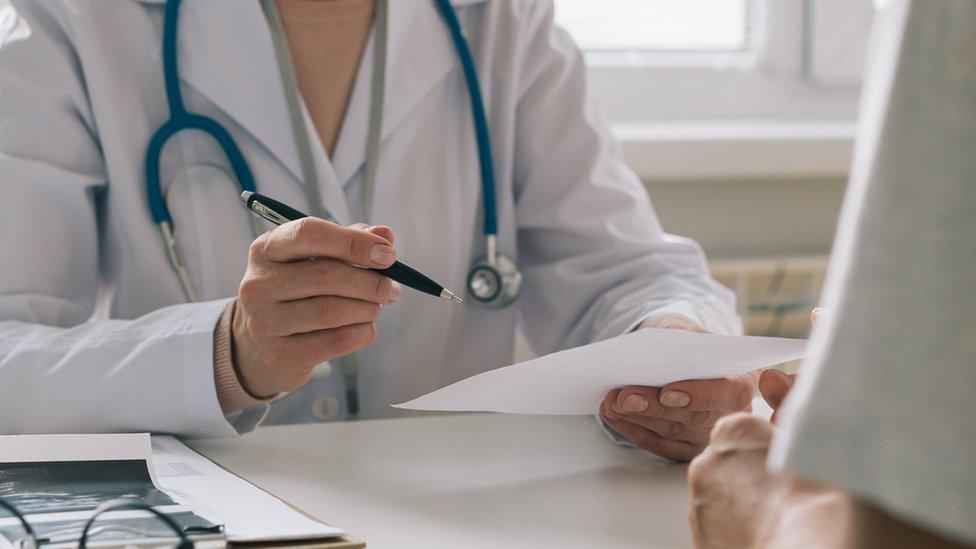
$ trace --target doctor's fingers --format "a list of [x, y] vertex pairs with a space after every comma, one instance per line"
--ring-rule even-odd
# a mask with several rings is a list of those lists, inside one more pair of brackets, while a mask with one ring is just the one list
[[796, 374], [787, 374], [777, 369], [774, 368], [763, 371], [759, 379], [759, 387], [760, 393], [768, 405], [772, 408], [773, 412], [771, 420], [775, 423], [778, 418], [778, 414], [781, 406], [790, 392], [795, 381]]
[[375, 340], [377, 334], [375, 324], [371, 322], [294, 335], [280, 339], [284, 343], [289, 353], [299, 355], [294, 357], [295, 361], [305, 364], [310, 364], [310, 368], [317, 364], [349, 354], [369, 347]]
[[624, 415], [619, 417], [625, 421], [651, 431], [666, 439], [688, 442], [700, 447], [707, 445], [713, 425], [693, 425], [650, 417], [635, 415]]
[[690, 461], [702, 450], [700, 445], [684, 441], [669, 439], [655, 432], [615, 416], [601, 404], [601, 417], [610, 428], [639, 447], [660, 456], [677, 461]]
[[759, 372], [746, 372], [748, 373], [717, 379], [695, 380], [678, 381], [664, 386], [661, 390], [660, 401], [670, 407], [677, 407], [692, 411], [715, 410], [730, 412], [751, 410], [751, 403], [756, 391], [759, 376]]
[[690, 410], [683, 408], [666, 406], [660, 403], [661, 389], [656, 387], [638, 386], [630, 386], [611, 391], [604, 397], [607, 408], [619, 416], [638, 415], [691, 425], [704, 425], [711, 426], [724, 414], [720, 411], [698, 410]]
[[352, 325], [374, 322], [381, 312], [382, 306], [372, 302], [335, 296], [319, 296], [300, 300], [274, 303], [265, 314], [251, 316], [249, 320], [251, 333], [256, 335], [271, 336], [287, 336]]
[[620, 414], [612, 410], [610, 406], [613, 401], [609, 399], [605, 399], [600, 408], [601, 417], [605, 420], [625, 421], [652, 431], [666, 439], [688, 442], [702, 447], [707, 444], [713, 425], [721, 418], [721, 414], [702, 416], [702, 421], [697, 420], [687, 423], [633, 414]]
[[373, 302], [379, 304], [389, 304], [399, 299], [403, 291], [402, 286], [394, 281], [371, 270], [353, 266], [338, 260], [330, 259], [314, 259], [295, 263], [277, 264], [264, 268], [250, 269], [241, 285], [240, 294], [243, 300], [249, 297], [272, 301], [290, 301], [325, 295], [332, 295]]
[[390, 242], [384, 237], [369, 231], [356, 228], [346, 227], [318, 218], [309, 217], [286, 223], [258, 237], [250, 246], [250, 258], [252, 262], [263, 264], [270, 262], [286, 263], [310, 258], [329, 257], [339, 259], [351, 263], [376, 268], [387, 268], [396, 261], [396, 252]]
[[386, 226], [370, 226], [364, 223], [357, 223], [349, 226], [349, 228], [355, 229], [364, 230], [381, 237], [387, 240], [391, 245], [395, 244], [395, 237], [391, 228]]

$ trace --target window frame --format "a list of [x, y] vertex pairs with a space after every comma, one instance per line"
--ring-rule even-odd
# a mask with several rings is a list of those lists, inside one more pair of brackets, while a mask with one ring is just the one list
[[[817, 66], [812, 39], [825, 39], [814, 32], [812, 17], [819, 2], [838, 4], [856, 0], [757, 0], [749, 24], [755, 25], [748, 51], [715, 53], [585, 52], [590, 88], [621, 142], [625, 158], [644, 178], [670, 178], [846, 176], [851, 161], [860, 89], [858, 78], [823, 78], [811, 69]], [[675, 157], [676, 149], [687, 152]], [[871, 0], [857, 0], [870, 6]], [[851, 55], [864, 55], [856, 50]]]

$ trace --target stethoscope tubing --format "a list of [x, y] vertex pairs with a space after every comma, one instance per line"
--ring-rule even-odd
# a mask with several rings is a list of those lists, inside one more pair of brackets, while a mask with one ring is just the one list
[[160, 165], [163, 147], [171, 137], [183, 130], [194, 129], [202, 131], [214, 138], [226, 156], [234, 172], [241, 191], [256, 192], [256, 182], [244, 156], [229, 132], [214, 119], [188, 112], [185, 107], [179, 79], [177, 46], [180, 0], [168, 0], [165, 7], [162, 61], [167, 100], [171, 116], [157, 131], [151, 139], [147, 148], [145, 164], [148, 200], [153, 221], [158, 225], [165, 223], [172, 224], [171, 216], [162, 191]]
[[484, 232], [486, 236], [497, 235], [498, 231], [494, 167], [489, 130], [482, 92], [473, 56], [456, 12], [448, 0], [436, 0], [439, 9], [449, 29], [462, 66], [469, 95], [476, 136], [479, 161], [482, 180], [484, 207]]
[[154, 223], [171, 222], [171, 217], [162, 192], [160, 177], [160, 162], [163, 148], [168, 140], [180, 131], [194, 129], [205, 132], [216, 140], [230, 163], [242, 192], [245, 191], [256, 192], [256, 182], [244, 156], [227, 130], [214, 120], [203, 116], [184, 112], [179, 117], [173, 117], [162, 126], [152, 138], [148, 146], [145, 165], [150, 208]]
[[[158, 226], [171, 263], [177, 274], [186, 296], [191, 302], [196, 300], [196, 295], [176, 242], [171, 216], [162, 190], [161, 179], [161, 160], [163, 148], [172, 137], [182, 130], [193, 129], [202, 131], [215, 139], [231, 165], [241, 191], [257, 193], [257, 184], [245, 157], [229, 132], [214, 119], [187, 111], [180, 86], [178, 66], [178, 35], [180, 0], [167, 0], [164, 13], [162, 62], [166, 94], [170, 117], [153, 135], [147, 147], [145, 165], [147, 193], [152, 219]], [[487, 265], [497, 270], [497, 243], [498, 225], [494, 167], [489, 129], [483, 96], [472, 52], [457, 14], [449, 0], [434, 0], [449, 29], [454, 46], [460, 60], [469, 97], [474, 125], [482, 188], [484, 223], [483, 229], [486, 242]], [[313, 210], [321, 210], [322, 204], [312, 204]], [[305, 184], [317, 184], [316, 180]]]

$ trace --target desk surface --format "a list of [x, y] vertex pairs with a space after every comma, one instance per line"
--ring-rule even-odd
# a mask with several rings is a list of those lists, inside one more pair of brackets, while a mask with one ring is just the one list
[[418, 418], [262, 428], [240, 439], [195, 441], [192, 446], [226, 468], [325, 521], [340, 526], [372, 548], [518, 548], [525, 547], [592, 548], [667, 547], [691, 545], [687, 517], [689, 497], [685, 485], [685, 467], [661, 461], [644, 453], [611, 445], [590, 417], [484, 415], [429, 416]]

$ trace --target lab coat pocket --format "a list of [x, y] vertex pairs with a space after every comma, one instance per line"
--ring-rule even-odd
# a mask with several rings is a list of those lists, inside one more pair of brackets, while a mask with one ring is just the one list
[[202, 301], [235, 296], [246, 266], [248, 249], [253, 237], [249, 215], [240, 202], [240, 190], [235, 178], [222, 167], [210, 164], [198, 164], [187, 167], [176, 174], [167, 187], [167, 200], [173, 220], [175, 233], [191, 278]]

